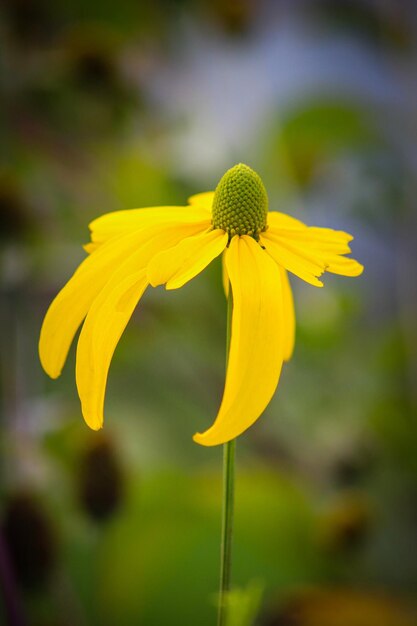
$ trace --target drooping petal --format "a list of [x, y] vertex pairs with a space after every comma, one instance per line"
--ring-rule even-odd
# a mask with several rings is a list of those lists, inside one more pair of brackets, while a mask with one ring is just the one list
[[260, 416], [268, 404], [277, 386], [283, 361], [283, 300], [280, 270], [267, 253], [250, 236], [232, 237], [230, 245], [226, 252], [226, 262], [233, 295], [233, 308], [231, 341], [224, 394], [218, 415], [213, 425], [203, 433], [197, 433], [193, 439], [198, 443], [208, 446], [220, 444], [235, 438], [252, 425]]
[[94, 300], [120, 263], [127, 257], [139, 249], [143, 255], [142, 260], [138, 259], [138, 270], [147, 263], [150, 257], [148, 242], [158, 235], [162, 238], [159, 250], [170, 245], [174, 245], [182, 238], [205, 230], [208, 225], [208, 221], [198, 223], [184, 224], [172, 226], [161, 225], [149, 227], [143, 230], [121, 235], [109, 241], [85, 259], [68, 282], [55, 298], [48, 310], [43, 323], [40, 336], [39, 347], [40, 360], [45, 371], [53, 378], [57, 378], [60, 374], [66, 359], [70, 345], [77, 330]]
[[85, 320], [77, 346], [76, 375], [77, 386], [85, 421], [92, 429], [96, 430], [102, 427], [105, 392], [108, 372], [114, 351], [125, 328], [133, 312], [147, 285], [146, 270], [142, 269], [129, 274], [131, 263], [125, 263], [114, 274], [95, 300]]
[[189, 204], [204, 208], [211, 213], [213, 202], [215, 192], [211, 191], [210, 192], [206, 192], [195, 194], [188, 198]]
[[280, 268], [282, 282], [283, 300], [283, 316], [284, 322], [283, 345], [283, 357], [286, 362], [291, 358], [294, 349], [296, 322], [293, 297], [292, 291], [287, 272], [284, 268]]
[[[100, 428], [103, 421], [103, 409], [107, 376], [113, 354], [119, 340], [143, 292], [148, 284], [146, 268], [149, 262], [159, 251], [173, 247], [186, 235], [185, 226], [174, 228], [166, 228], [157, 233], [120, 265], [97, 296], [88, 313], [81, 331], [77, 349], [76, 380], [84, 417], [88, 425], [94, 429]], [[193, 225], [187, 225], [189, 230]]]
[[91, 238], [94, 243], [101, 243], [121, 233], [148, 227], [165, 223], [182, 223], [197, 222], [210, 219], [210, 216], [204, 207], [194, 206], [179, 207], [177, 206], [166, 206], [162, 207], [156, 207], [116, 211], [117, 212], [108, 213], [92, 221], [89, 225], [91, 233]]
[[316, 262], [297, 254], [285, 245], [284, 245], [271, 229], [260, 235], [260, 241], [274, 261], [278, 264], [307, 282], [318, 287], [322, 287], [323, 283], [316, 278], [322, 275], [325, 270], [325, 265], [323, 261]]
[[93, 301], [120, 262], [140, 245], [144, 237], [136, 232], [124, 235], [106, 244], [83, 261], [72, 277], [58, 294], [51, 304], [44, 319], [40, 336], [39, 348], [40, 360], [45, 371], [53, 378], [57, 378], [60, 374], [68, 353], [70, 345], [77, 330]]
[[354, 238], [347, 233], [326, 228], [314, 227], [306, 227], [302, 229], [288, 229], [272, 226], [266, 233], [279, 247], [291, 252], [301, 259], [306, 259], [311, 262], [323, 266], [326, 271], [349, 276], [359, 276], [363, 270], [363, 266], [353, 259], [342, 256], [351, 252], [349, 242]]
[[228, 243], [228, 235], [222, 229], [216, 229], [184, 239], [175, 246], [156, 255], [149, 264], [147, 270], [149, 283], [154, 287], [165, 283], [167, 289], [175, 289], [180, 287], [200, 273], [211, 261], [222, 253]]

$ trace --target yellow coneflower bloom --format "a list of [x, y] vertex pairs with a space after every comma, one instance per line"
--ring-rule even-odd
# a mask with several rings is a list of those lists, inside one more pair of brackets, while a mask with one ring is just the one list
[[352, 235], [326, 228], [308, 227], [298, 220], [278, 212], [268, 212], [267, 193], [259, 176], [248, 166], [240, 164], [228, 170], [214, 191], [191, 196], [188, 207], [169, 206], [120, 211], [104, 215], [90, 223], [91, 243], [86, 245], [88, 256], [52, 303], [45, 317], [40, 338], [40, 359], [45, 370], [53, 379], [59, 376], [75, 333], [84, 320], [78, 343], [76, 362], [76, 380], [85, 421], [93, 429], [101, 429], [107, 375], [115, 348], [133, 312], [146, 288], [164, 284], [167, 290], [180, 288], [197, 275], [216, 257], [223, 254], [223, 276], [226, 293], [231, 285], [233, 304], [230, 350], [223, 398], [216, 420], [207, 431], [193, 435], [196, 442], [208, 446], [221, 444], [238, 436], [256, 421], [269, 403], [277, 386], [283, 362], [291, 357], [294, 345], [295, 321], [292, 294], [287, 271], [315, 286], [323, 287], [319, 277], [326, 271], [347, 276], [359, 276], [363, 270], [362, 265], [347, 256]]

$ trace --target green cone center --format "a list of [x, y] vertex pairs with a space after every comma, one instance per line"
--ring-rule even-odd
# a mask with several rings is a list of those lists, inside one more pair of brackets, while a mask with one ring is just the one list
[[220, 228], [227, 232], [231, 237], [235, 235], [251, 235], [257, 240], [260, 232], [266, 230], [267, 225], [268, 197], [262, 181], [258, 174], [245, 164], [238, 164], [227, 171], [219, 182], [215, 192], [212, 210], [212, 221], [214, 228]]

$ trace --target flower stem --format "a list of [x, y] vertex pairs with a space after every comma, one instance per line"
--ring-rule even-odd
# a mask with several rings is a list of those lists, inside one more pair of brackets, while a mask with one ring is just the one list
[[233, 516], [234, 502], [234, 477], [235, 447], [236, 439], [223, 444], [223, 502], [222, 525], [221, 553], [220, 572], [219, 604], [218, 611], [218, 626], [225, 626], [226, 622], [227, 602], [227, 595], [230, 589], [232, 553]]
[[[220, 579], [219, 594], [218, 617], [217, 626], [225, 626], [227, 615], [227, 595], [230, 589], [232, 554], [232, 547], [234, 500], [235, 453], [236, 443], [236, 439], [223, 444], [223, 480], [222, 513], [221, 548], [220, 561]], [[232, 292], [229, 290], [227, 314], [226, 364], [227, 365], [229, 353], [230, 345], [233, 304]]]

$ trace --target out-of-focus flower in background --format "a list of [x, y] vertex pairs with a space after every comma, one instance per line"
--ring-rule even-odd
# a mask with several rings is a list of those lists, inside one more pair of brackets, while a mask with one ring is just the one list
[[1, 528], [12, 569], [19, 583], [24, 587], [37, 589], [41, 588], [50, 580], [53, 575], [57, 557], [57, 538], [53, 522], [45, 509], [34, 495], [22, 492], [9, 496], [4, 508]]
[[79, 460], [78, 479], [78, 493], [80, 504], [87, 515], [97, 522], [105, 521], [115, 514], [123, 504], [124, 494], [124, 480], [123, 471], [113, 441], [99, 434], [94, 439], [90, 438], [88, 447], [85, 448]]

